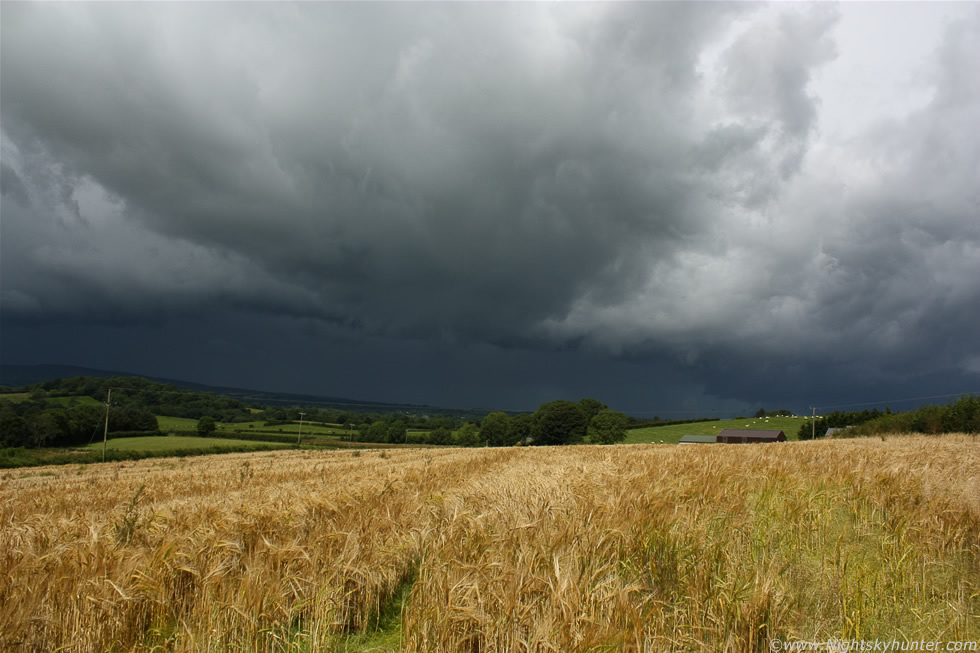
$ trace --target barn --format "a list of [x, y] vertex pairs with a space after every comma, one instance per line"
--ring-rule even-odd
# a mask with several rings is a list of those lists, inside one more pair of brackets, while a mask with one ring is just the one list
[[715, 443], [718, 441], [716, 435], [683, 435], [678, 444], [700, 444]]
[[752, 443], [783, 442], [787, 441], [787, 438], [782, 430], [761, 430], [739, 429], [724, 429], [717, 435], [717, 442], [722, 443], [734, 444], [741, 443]]

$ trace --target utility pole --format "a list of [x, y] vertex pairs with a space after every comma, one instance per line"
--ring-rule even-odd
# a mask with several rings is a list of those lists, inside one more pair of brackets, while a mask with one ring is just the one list
[[297, 445], [299, 446], [301, 442], [301, 433], [302, 429], [303, 419], [306, 413], [304, 412], [299, 412], [300, 418], [299, 428], [299, 432], [297, 441]]
[[107, 436], [108, 425], [109, 415], [109, 410], [111, 399], [111, 392], [112, 388], [110, 387], [108, 391], [106, 402], [105, 422], [104, 429], [103, 454], [103, 462], [106, 462]]
[[812, 412], [812, 420], [811, 418], [812, 431], [811, 440], [815, 440], [815, 412], [816, 408], [815, 406], [811, 406]]

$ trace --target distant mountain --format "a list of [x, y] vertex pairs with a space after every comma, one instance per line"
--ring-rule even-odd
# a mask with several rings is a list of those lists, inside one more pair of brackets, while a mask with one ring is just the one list
[[363, 412], [388, 412], [403, 411], [417, 413], [422, 412], [430, 414], [458, 414], [458, 410], [439, 408], [426, 405], [400, 404], [301, 394], [270, 392], [248, 389], [212, 386], [194, 382], [149, 376], [126, 372], [101, 370], [74, 366], [50, 365], [18, 365], [0, 364], [0, 387], [20, 387], [58, 379], [84, 376], [98, 378], [121, 377], [140, 377], [155, 382], [171, 384], [183, 389], [212, 393], [236, 399], [245, 403], [267, 405], [293, 406], [297, 405]]

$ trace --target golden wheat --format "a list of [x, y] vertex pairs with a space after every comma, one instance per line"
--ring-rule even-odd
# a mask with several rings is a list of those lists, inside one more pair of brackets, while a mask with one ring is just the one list
[[398, 589], [412, 585], [401, 614], [401, 648], [419, 651], [766, 651], [769, 640], [887, 637], [975, 641], [980, 629], [980, 446], [964, 435], [738, 446], [638, 446], [460, 450], [442, 449], [353, 452], [275, 452], [10, 471], [0, 477], [0, 649], [39, 651], [166, 650], [187, 651], [343, 649], [350, 635], [372, 631]]

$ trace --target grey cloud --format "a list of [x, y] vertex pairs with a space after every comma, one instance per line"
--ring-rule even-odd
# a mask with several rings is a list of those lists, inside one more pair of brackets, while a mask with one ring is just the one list
[[[736, 116], [749, 134], [765, 129], [765, 136], [755, 141], [756, 146], [748, 152], [730, 152], [736, 155], [726, 161], [731, 181], [724, 190], [740, 196], [747, 207], [760, 207], [775, 197], [786, 179], [799, 172], [806, 154], [809, 138], [816, 125], [819, 99], [810, 94], [808, 88], [813, 69], [834, 59], [837, 53], [831, 31], [839, 17], [835, 6], [827, 4], [798, 5], [754, 23], [729, 47], [718, 64], [721, 68], [721, 88], [732, 116]], [[751, 157], [750, 166], [745, 166], [747, 157]]]
[[[753, 402], [767, 381], [802, 393], [801, 369], [894, 369], [890, 361], [905, 355], [927, 373], [975, 361], [978, 260], [977, 82], [973, 62], [978, 20], [953, 25], [935, 59], [935, 100], [912, 116], [875, 125], [853, 142], [820, 141], [820, 99], [811, 88], [816, 70], [835, 62], [838, 8], [821, 4], [761, 6], [737, 3], [479, 4], [14, 4], [5, 7], [2, 28], [2, 302], [5, 323], [54, 321], [188, 324], [206, 312], [241, 311], [279, 329], [319, 323], [333, 342], [354, 336], [428, 349], [486, 347], [494, 351], [541, 350], [588, 357], [644, 361], [657, 370], [712, 377], [702, 389]], [[746, 364], [756, 365], [750, 382], [733, 381]]]
[[754, 24], [731, 46], [724, 59], [724, 88], [734, 107], [749, 118], [757, 117], [765, 121], [775, 117], [779, 126], [791, 138], [805, 138], [817, 119], [816, 99], [807, 93], [812, 68], [831, 60], [837, 55], [831, 31], [839, 16], [835, 5], [813, 3], [799, 6]]
[[9, 196], [12, 200], [24, 205], [28, 203], [29, 199], [24, 185], [14, 169], [5, 162], [0, 165], [0, 194]]

